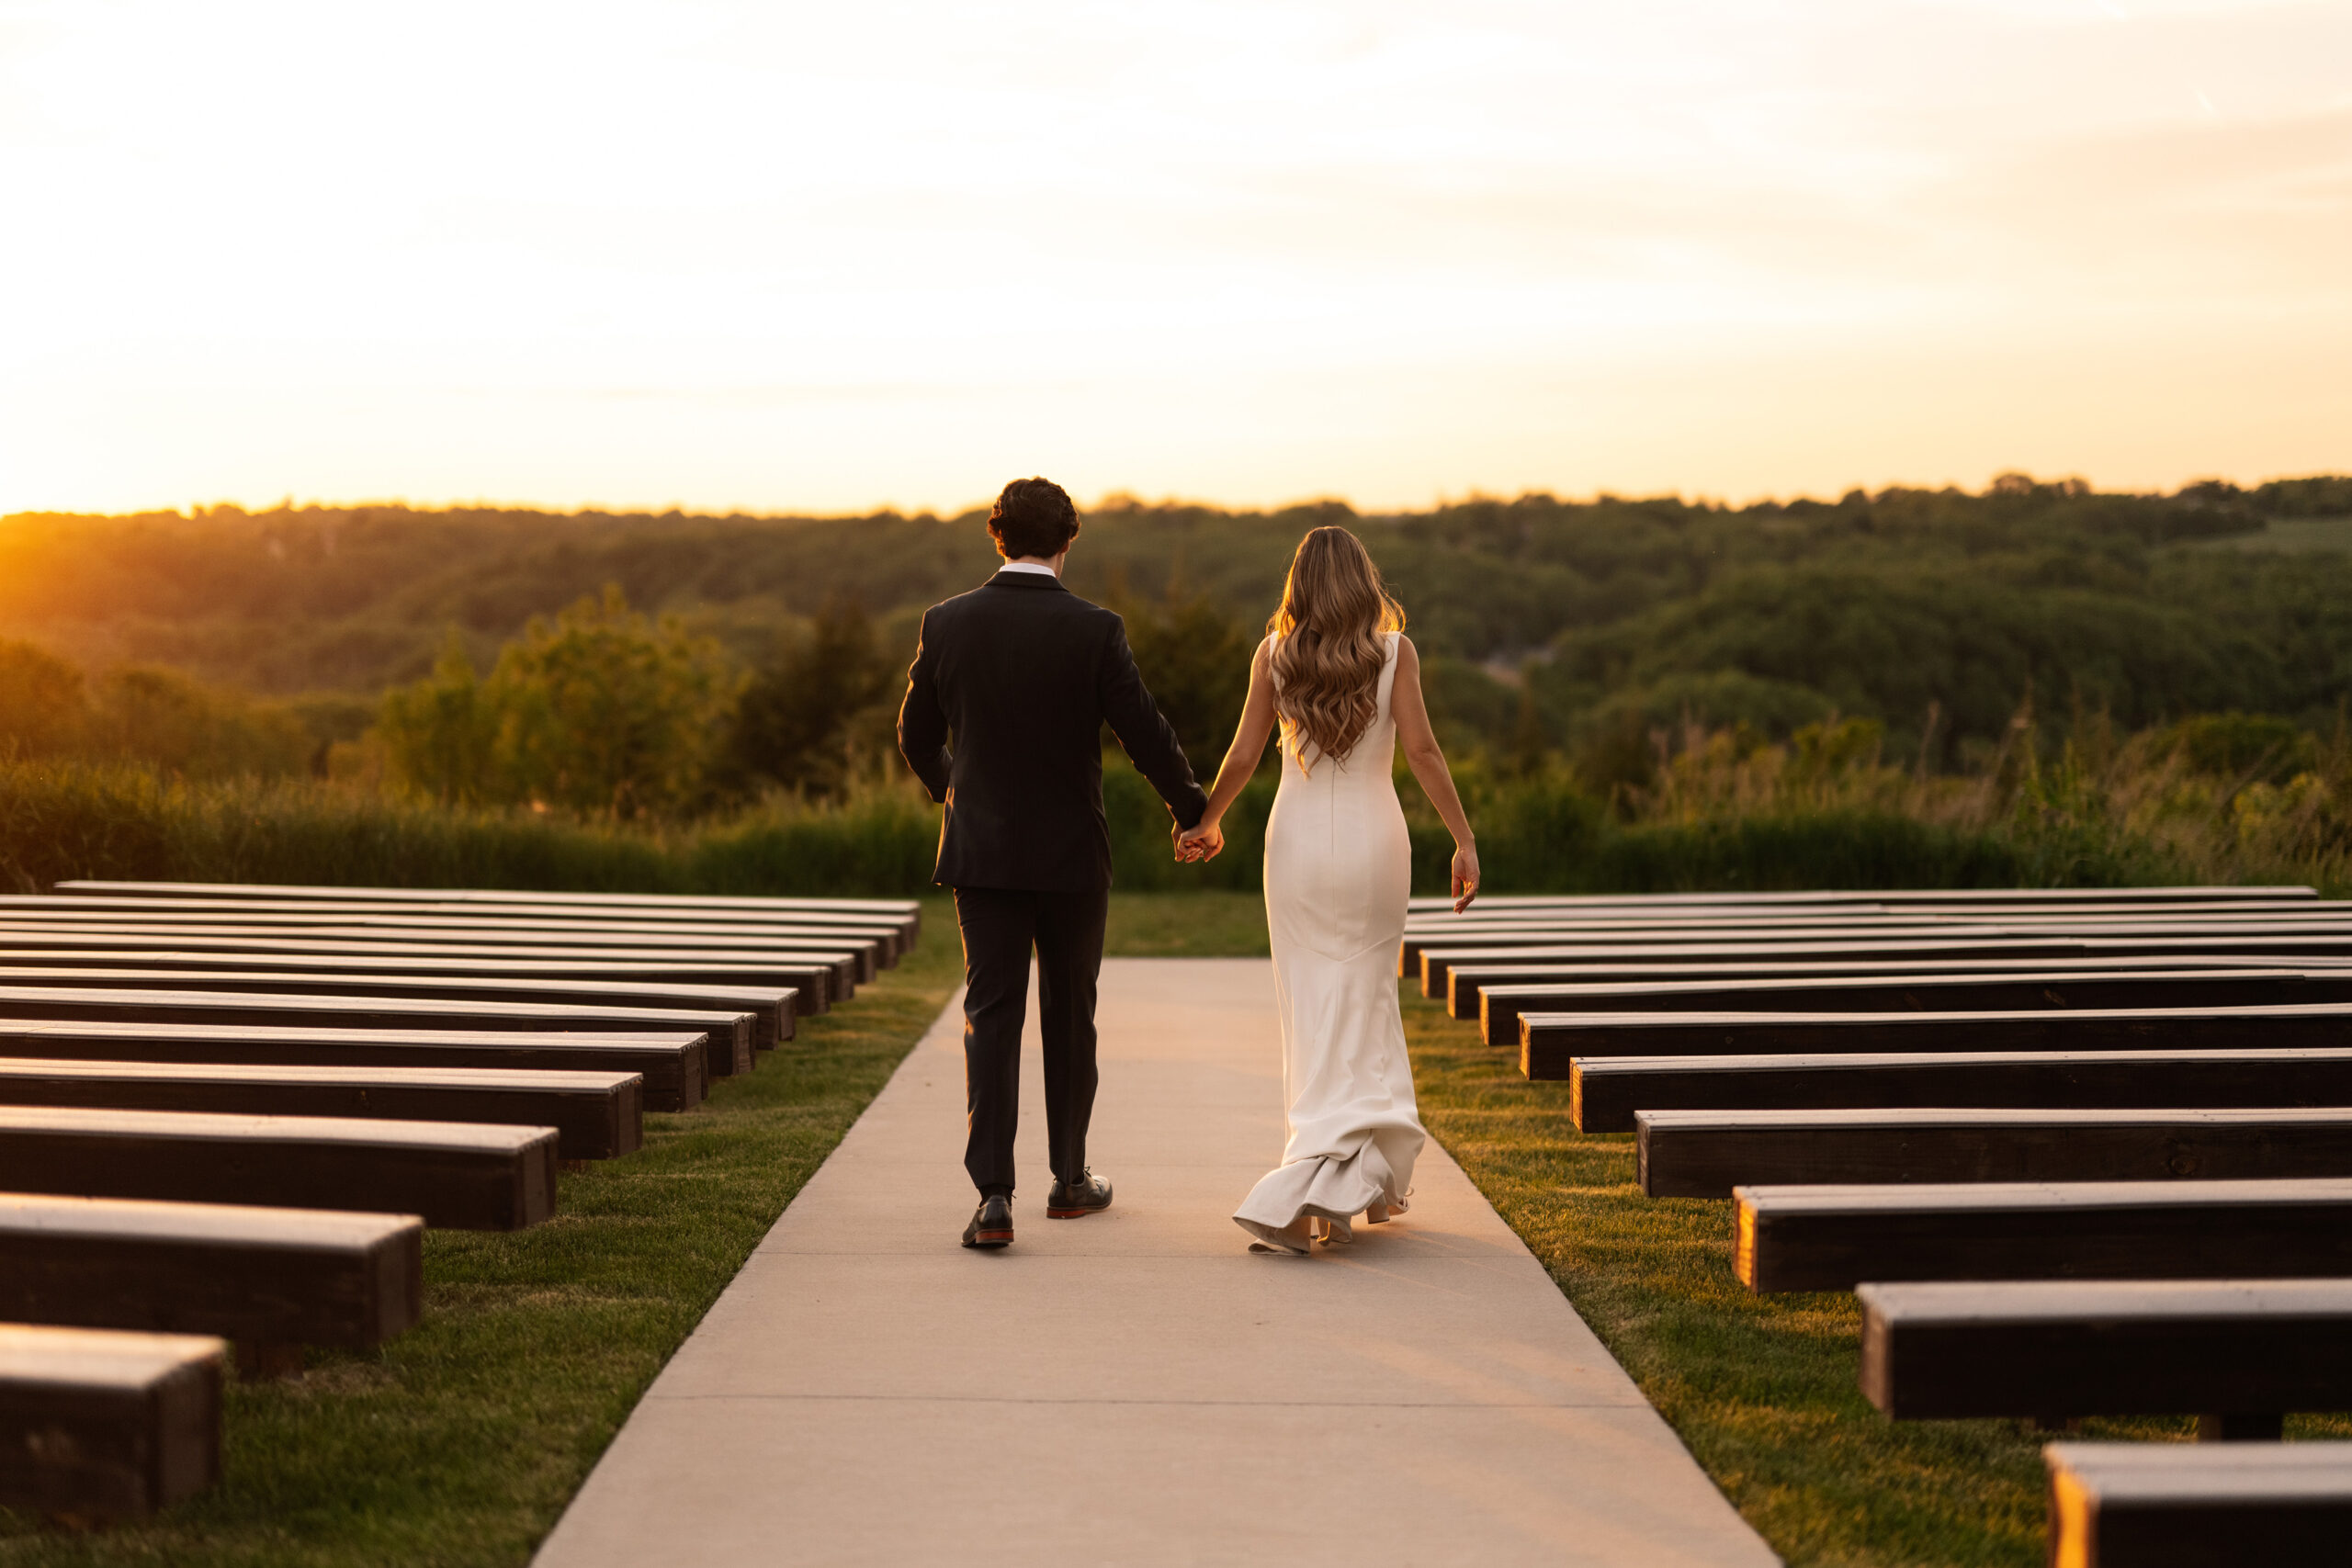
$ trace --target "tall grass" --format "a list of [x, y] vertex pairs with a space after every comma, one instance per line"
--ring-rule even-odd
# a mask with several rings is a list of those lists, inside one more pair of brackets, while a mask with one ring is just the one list
[[844, 895], [927, 890], [937, 827], [930, 806], [911, 790], [872, 788], [833, 806], [781, 799], [732, 818], [684, 827], [637, 829], [519, 809], [457, 809], [311, 782], [175, 783], [138, 768], [0, 763], [0, 885], [32, 892], [70, 877], [688, 893]]
[[[1647, 783], [1602, 798], [1557, 764], [1506, 773], [1474, 757], [1457, 769], [1491, 892], [1623, 892], [2188, 883], [2311, 883], [2335, 894], [2352, 892], [2352, 729], [2230, 769], [2201, 761], [2166, 732], [2120, 739], [2079, 718], [2061, 744], [2039, 746], [2027, 713], [2006, 743], [1967, 775], [1936, 774], [1884, 760], [1874, 727], [1856, 721], [1811, 727], [1780, 746], [1729, 729], [1657, 737], [1657, 764]], [[176, 782], [141, 769], [83, 763], [0, 762], [0, 886], [32, 891], [74, 877], [757, 894], [910, 895], [929, 889], [940, 815], [910, 783], [880, 772], [829, 802], [778, 795], [735, 814], [684, 823], [621, 825], [526, 809], [448, 807], [324, 781]], [[1146, 783], [1114, 757], [1103, 780], [1117, 886], [1131, 891], [1257, 890], [1274, 778], [1255, 779], [1226, 819], [1227, 850], [1205, 867], [1173, 863], [1167, 811]], [[1442, 889], [1452, 843], [1409, 779], [1401, 777], [1419, 891]]]

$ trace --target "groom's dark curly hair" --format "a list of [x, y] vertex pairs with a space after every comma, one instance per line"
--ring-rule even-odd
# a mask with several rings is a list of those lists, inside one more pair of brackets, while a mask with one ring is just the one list
[[991, 511], [987, 527], [1006, 559], [1026, 557], [1050, 558], [1060, 554], [1080, 531], [1079, 513], [1068, 493], [1060, 487], [1042, 477], [1012, 480], [1003, 488]]

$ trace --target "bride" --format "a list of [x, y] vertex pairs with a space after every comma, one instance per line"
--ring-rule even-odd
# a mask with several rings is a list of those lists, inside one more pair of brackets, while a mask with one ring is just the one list
[[1199, 824], [1178, 837], [1178, 854], [1188, 861], [1213, 858], [1224, 845], [1219, 822], [1256, 768], [1278, 720], [1282, 733], [1283, 776], [1265, 834], [1264, 890], [1277, 988], [1289, 1133], [1282, 1165], [1259, 1181], [1233, 1217], [1253, 1238], [1250, 1250], [1306, 1256], [1311, 1241], [1349, 1242], [1354, 1215], [1376, 1224], [1405, 1210], [1415, 1161], [1424, 1143], [1399, 1010], [1396, 964], [1410, 890], [1409, 840], [1391, 775], [1395, 742], [1455, 840], [1450, 882], [1457, 913], [1474, 898], [1480, 873], [1472, 833], [1424, 706], [1416, 649], [1401, 634], [1405, 618], [1363, 544], [1347, 529], [1327, 525], [1309, 532], [1297, 547], [1280, 604], [1254, 657], [1246, 707]]

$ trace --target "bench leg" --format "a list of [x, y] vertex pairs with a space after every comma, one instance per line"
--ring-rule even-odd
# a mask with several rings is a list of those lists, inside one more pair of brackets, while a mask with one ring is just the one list
[[242, 1340], [234, 1342], [234, 1359], [240, 1382], [255, 1382], [293, 1377], [301, 1374], [305, 1363], [304, 1348], [298, 1343]]
[[2199, 1418], [2199, 1441], [2280, 1441], [2283, 1437], [2283, 1415], [2277, 1413], [2202, 1414]]

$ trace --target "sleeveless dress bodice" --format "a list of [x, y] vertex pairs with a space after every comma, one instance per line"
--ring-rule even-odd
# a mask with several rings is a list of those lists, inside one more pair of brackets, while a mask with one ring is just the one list
[[1396, 1205], [1409, 1190], [1413, 1166], [1423, 1143], [1402, 1028], [1395, 965], [1410, 890], [1410, 843], [1393, 778], [1395, 726], [1390, 707], [1400, 635], [1388, 634], [1373, 722], [1345, 758], [1321, 757], [1287, 732], [1283, 739], [1283, 775], [1265, 836], [1264, 886], [1281, 1029], [1289, 1133], [1281, 1166], [1258, 1183], [1234, 1217], [1247, 1232], [1263, 1237], [1308, 1213], [1340, 1224], [1374, 1205]]

